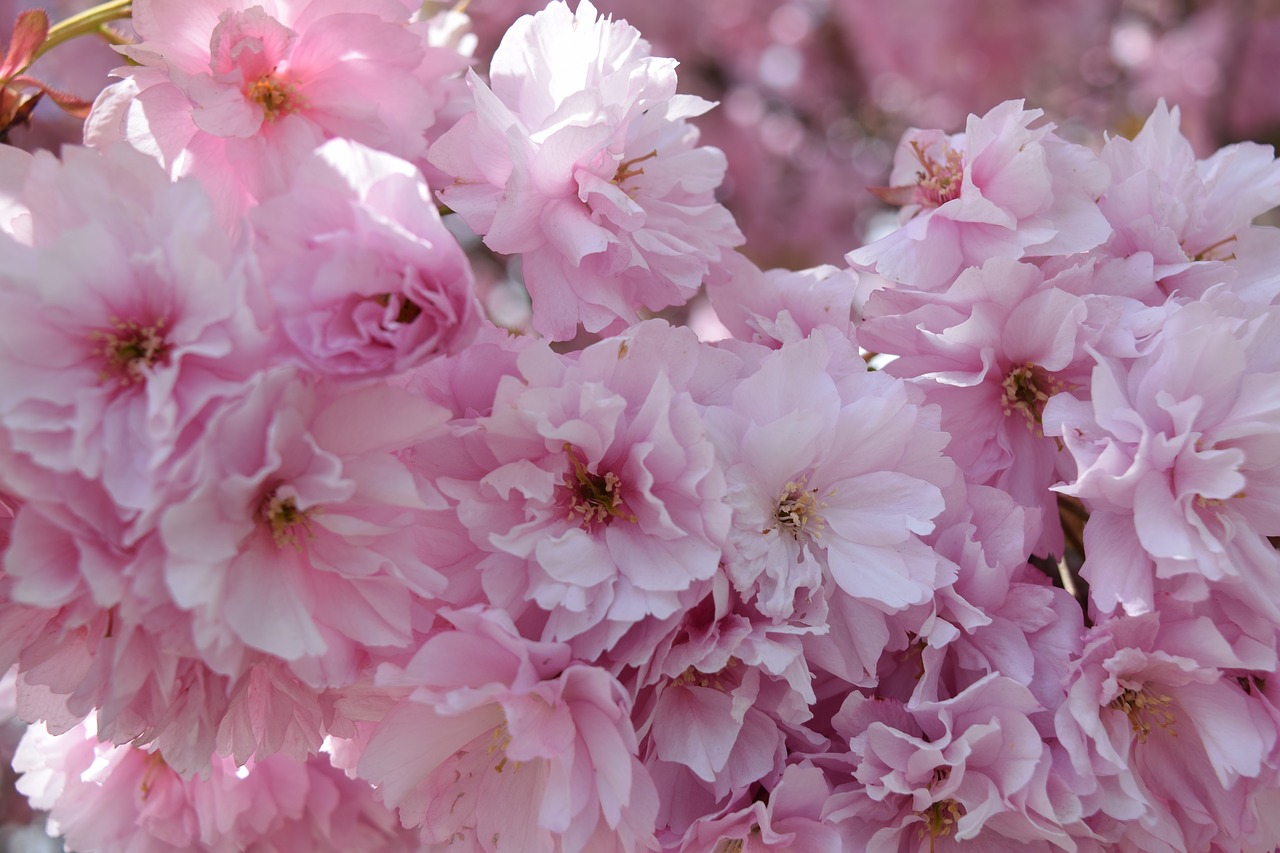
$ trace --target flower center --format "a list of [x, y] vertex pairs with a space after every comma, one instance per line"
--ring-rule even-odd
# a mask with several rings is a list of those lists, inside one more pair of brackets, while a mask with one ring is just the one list
[[620, 187], [623, 183], [631, 178], [644, 174], [644, 168], [636, 168], [636, 164], [656, 157], [658, 152], [655, 149], [641, 156], [624, 161], [619, 164], [611, 181]]
[[[511, 741], [511, 737], [505, 721], [493, 730], [491, 741], [487, 748], [487, 752], [490, 756], [501, 755], [493, 768], [495, 772], [502, 773], [506, 767], [508, 762], [505, 752]], [[523, 763], [517, 761], [512, 763], [513, 772], [518, 771]]]
[[149, 753], [145, 761], [145, 766], [139, 788], [142, 800], [147, 800], [156, 781], [156, 777], [169, 767], [158, 750]]
[[566, 520], [577, 521], [585, 530], [592, 530], [598, 525], [608, 525], [616, 517], [635, 523], [636, 517], [630, 511], [621, 495], [621, 479], [611, 471], [601, 475], [589, 471], [585, 462], [579, 459], [572, 444], [566, 443], [563, 448], [570, 462], [570, 471], [565, 473], [563, 482], [569, 497], [569, 512]]
[[312, 535], [309, 514], [315, 509], [299, 510], [294, 496], [281, 497], [274, 488], [260, 503], [257, 514], [258, 519], [270, 527], [273, 539], [278, 547], [291, 546], [301, 551], [301, 543], [298, 537], [298, 531], [301, 527], [308, 536]]
[[276, 74], [272, 73], [260, 77], [250, 83], [245, 92], [246, 98], [262, 107], [265, 121], [273, 121], [280, 116], [289, 114], [298, 104], [298, 96], [295, 87], [283, 81]]
[[394, 321], [397, 325], [409, 325], [422, 314], [422, 308], [411, 300], [398, 295], [386, 294], [381, 294], [371, 297], [377, 304], [385, 308], [389, 306], [393, 298], [397, 300], [398, 309]]
[[778, 500], [774, 514], [774, 525], [761, 531], [762, 534], [767, 534], [780, 527], [787, 529], [796, 540], [802, 531], [807, 532], [815, 538], [820, 537], [825, 527], [825, 519], [817, 512], [828, 504], [818, 499], [818, 489], [804, 489], [807, 482], [807, 474], [794, 481], [789, 481], [785, 486]]
[[1052, 395], [1063, 389], [1063, 383], [1053, 377], [1040, 366], [1028, 362], [1011, 370], [1002, 382], [1003, 391], [1001, 406], [1005, 416], [1011, 416], [1016, 410], [1024, 417], [1027, 428], [1039, 437], [1043, 436], [1041, 425], [1044, 406]]
[[95, 353], [103, 358], [105, 365], [101, 375], [104, 380], [114, 377], [121, 385], [131, 385], [145, 381], [144, 368], [149, 370], [160, 364], [167, 363], [170, 348], [164, 336], [164, 319], [158, 320], [148, 326], [142, 326], [138, 322], [113, 319], [114, 331], [98, 331], [90, 334], [91, 339], [99, 342]]
[[741, 663], [738, 658], [731, 656], [721, 670], [710, 673], [699, 670], [696, 666], [690, 665], [681, 673], [670, 681], [672, 687], [691, 685], [720, 690], [732, 689], [731, 671]]
[[915, 813], [925, 820], [920, 834], [928, 834], [932, 851], [937, 838], [950, 836], [956, 824], [965, 813], [963, 806], [951, 799], [947, 799], [934, 803], [924, 810]]
[[926, 207], [938, 207], [960, 196], [963, 178], [963, 161], [960, 153], [945, 145], [943, 151], [943, 162], [939, 162], [926, 154], [918, 142], [912, 140], [910, 144], [922, 168], [917, 174], [916, 202]]
[[1140, 743], [1145, 743], [1153, 728], [1162, 728], [1174, 737], [1176, 733], [1173, 726], [1177, 718], [1169, 708], [1172, 700], [1168, 696], [1152, 694], [1145, 691], [1127, 688], [1109, 703], [1108, 707], [1125, 713]]

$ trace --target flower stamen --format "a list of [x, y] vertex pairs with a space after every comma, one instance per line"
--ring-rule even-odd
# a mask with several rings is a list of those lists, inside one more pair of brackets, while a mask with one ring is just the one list
[[294, 496], [282, 497], [273, 489], [259, 504], [257, 516], [270, 527], [273, 539], [278, 547], [291, 546], [300, 551], [302, 547], [298, 535], [298, 529], [302, 528], [309, 537], [313, 536], [309, 515], [318, 508], [313, 507], [306, 510], [299, 510]]
[[162, 317], [149, 326], [143, 326], [136, 321], [124, 321], [114, 317], [112, 321], [114, 331], [97, 331], [90, 333], [90, 339], [100, 342], [94, 353], [102, 357], [106, 364], [99, 377], [104, 381], [114, 376], [119, 383], [126, 386], [143, 382], [146, 377], [143, 371], [168, 362], [170, 348], [164, 334], [165, 321]]
[[788, 482], [784, 487], [777, 503], [774, 514], [774, 525], [761, 531], [762, 535], [770, 533], [779, 527], [786, 527], [793, 537], [798, 539], [800, 532], [806, 532], [816, 538], [820, 538], [825, 527], [825, 519], [817, 512], [828, 506], [826, 502], [819, 500], [818, 489], [804, 489], [807, 482], [807, 475], [803, 475], [796, 480]]
[[1014, 368], [1007, 374], [1002, 383], [1003, 393], [1000, 405], [1005, 416], [1011, 416], [1016, 410], [1024, 417], [1027, 428], [1038, 437], [1043, 437], [1042, 424], [1043, 410], [1050, 397], [1063, 389], [1063, 383], [1052, 376], [1040, 366], [1028, 362]]
[[637, 518], [626, 505], [621, 494], [622, 481], [614, 472], [607, 472], [603, 476], [589, 471], [585, 462], [579, 459], [572, 444], [564, 443], [564, 450], [569, 460], [571, 470], [564, 475], [564, 483], [569, 495], [569, 512], [566, 520], [577, 521], [584, 529], [591, 530], [601, 524], [608, 525], [615, 517], [634, 523]]
[[939, 162], [928, 156], [919, 142], [913, 140], [909, 143], [922, 168], [917, 174], [916, 202], [925, 207], [939, 207], [948, 202], [957, 198], [960, 194], [963, 181], [963, 156], [948, 145], [943, 146], [943, 162]]
[[627, 180], [644, 174], [644, 168], [632, 168], [637, 164], [656, 157], [658, 152], [655, 148], [647, 154], [621, 162], [618, 166], [612, 179], [612, 183], [619, 186]]
[[1169, 709], [1172, 699], [1168, 696], [1150, 693], [1142, 689], [1127, 688], [1109, 703], [1108, 707], [1114, 710], [1123, 711], [1128, 717], [1132, 730], [1137, 736], [1139, 743], [1145, 743], [1154, 728], [1164, 729], [1172, 736], [1177, 736], [1174, 727], [1176, 715]]
[[934, 850], [936, 840], [940, 837], [947, 837], [952, 833], [958, 820], [965, 814], [964, 807], [951, 798], [931, 804], [928, 808], [914, 813], [925, 821], [921, 829], [921, 835], [928, 834], [930, 843], [930, 851]]
[[245, 96], [263, 109], [264, 120], [270, 122], [293, 111], [299, 100], [296, 87], [282, 80], [274, 72], [262, 76], [251, 82], [245, 90]]

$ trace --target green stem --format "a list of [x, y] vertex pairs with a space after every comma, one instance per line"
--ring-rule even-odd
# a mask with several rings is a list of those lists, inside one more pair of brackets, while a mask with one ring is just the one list
[[33, 61], [54, 48], [72, 39], [83, 35], [102, 34], [106, 24], [131, 16], [132, 0], [108, 0], [108, 1], [57, 23], [50, 28], [47, 38], [34, 55]]

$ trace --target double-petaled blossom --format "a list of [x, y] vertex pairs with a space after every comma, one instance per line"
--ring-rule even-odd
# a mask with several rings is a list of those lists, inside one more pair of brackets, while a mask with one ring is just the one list
[[718, 318], [736, 339], [759, 343], [775, 348], [785, 343], [802, 339], [820, 326], [829, 325], [845, 333], [851, 331], [857, 285], [857, 274], [828, 265], [797, 271], [782, 269], [762, 271], [740, 254], [727, 255], [722, 273], [708, 278], [707, 293]]
[[1273, 256], [1280, 242], [1276, 228], [1253, 225], [1253, 219], [1280, 203], [1280, 164], [1270, 146], [1246, 142], [1224, 147], [1205, 160], [1198, 160], [1189, 140], [1180, 133], [1178, 108], [1168, 109], [1162, 100], [1133, 140], [1118, 136], [1108, 139], [1099, 156], [1111, 171], [1110, 183], [1098, 204], [1114, 229], [1114, 235], [1096, 252], [1104, 257], [1127, 258], [1144, 254], [1153, 262], [1152, 277], [1143, 296], [1154, 303], [1172, 295], [1193, 299], [1224, 280], [1240, 295], [1253, 303], [1270, 304], [1280, 291], [1273, 265], [1262, 259]]
[[965, 267], [980, 266], [990, 258], [1016, 259], [1075, 254], [1100, 245], [1111, 235], [1111, 227], [1096, 201], [1107, 186], [1107, 169], [1090, 150], [1059, 138], [1050, 123], [1032, 127], [1044, 112], [1024, 109], [1022, 101], [1006, 101], [980, 117], [970, 115], [964, 133], [949, 136], [941, 131], [908, 130], [896, 152], [889, 188], [881, 192], [888, 201], [903, 205], [901, 229], [846, 255], [855, 267], [872, 271], [915, 288], [933, 291], [945, 289]]
[[72, 851], [171, 853], [193, 850], [248, 850], [281, 853], [309, 851], [364, 851], [388, 853], [410, 849], [411, 837], [363, 783], [348, 778], [322, 755], [303, 763], [281, 756], [238, 766], [228, 759], [215, 759], [207, 775], [185, 778], [173, 770], [160, 753], [128, 745], [113, 746], [96, 742], [92, 727], [81, 725], [54, 738], [41, 726], [30, 727], [18, 749], [13, 766], [22, 776], [17, 785], [36, 807], [49, 812], [49, 829]]
[[762, 358], [758, 370], [734, 386], [732, 402], [713, 413], [726, 469], [733, 519], [726, 561], [728, 574], [741, 595], [768, 617], [781, 622], [823, 624], [826, 605], [836, 597], [853, 599], [887, 615], [930, 600], [935, 589], [951, 581], [955, 569], [920, 538], [934, 529], [932, 520], [944, 507], [942, 489], [956, 476], [953, 464], [941, 454], [949, 437], [937, 429], [937, 410], [919, 405], [919, 396], [904, 383], [868, 369], [852, 344], [841, 335], [819, 331]]
[[1085, 300], [1056, 287], [1034, 265], [995, 257], [980, 266], [964, 270], [944, 295], [886, 289], [873, 294], [865, 308], [868, 319], [859, 329], [859, 341], [871, 349], [900, 356], [885, 368], [891, 374], [912, 380], [941, 411], [941, 427], [954, 436], [973, 433], [966, 441], [954, 441], [947, 450], [971, 483], [996, 486], [1009, 492], [1020, 503], [1042, 513], [1044, 535], [1038, 551], [1061, 553], [1054, 495], [1048, 490], [1057, 479], [1060, 451], [1052, 439], [1045, 439], [1042, 420], [1046, 402], [1059, 392], [1085, 386], [1091, 361], [1083, 346], [1090, 340]]
[[435, 432], [444, 421], [443, 411], [388, 385], [370, 385], [351, 391], [314, 384], [286, 368], [265, 375], [240, 398], [228, 403], [207, 424], [201, 446], [182, 473], [193, 483], [190, 493], [164, 510], [159, 525], [165, 582], [176, 605], [191, 614], [193, 641], [202, 657], [216, 670], [238, 676], [248, 650], [258, 650], [289, 662], [300, 676], [315, 686], [341, 686], [356, 680], [369, 648], [403, 648], [412, 638], [411, 608], [445, 588], [445, 579], [430, 566], [413, 527], [416, 513], [443, 506], [437, 493], [413, 474], [394, 453]]
[[1146, 353], [1134, 359], [1101, 358], [1093, 369], [1087, 400], [1074, 393], [1057, 394], [1045, 407], [1045, 433], [1059, 437], [1075, 461], [1079, 474], [1056, 488], [1083, 501], [1091, 513], [1084, 535], [1087, 559], [1083, 570], [1094, 606], [1101, 612], [1143, 613], [1153, 609], [1158, 591], [1167, 590], [1185, 600], [1203, 600], [1212, 594], [1231, 596], [1273, 621], [1280, 617], [1280, 586], [1277, 581], [1280, 559], [1265, 537], [1280, 534], [1280, 507], [1276, 460], [1280, 455], [1280, 403], [1276, 401], [1277, 365], [1275, 345], [1280, 315], [1275, 308], [1252, 309], [1221, 293], [1218, 298], [1186, 305], [1172, 314]]
[[1268, 680], [1276, 665], [1275, 652], [1175, 603], [1167, 603], [1162, 613], [1112, 618], [1087, 632], [1081, 657], [1073, 661], [1066, 685], [1066, 701], [1056, 710], [1055, 733], [1070, 759], [1070, 784], [1080, 796], [1089, 822], [1109, 843], [1151, 850], [1228, 849], [1270, 849], [1278, 839], [1250, 807], [1250, 799], [1274, 785], [1274, 760], [1277, 743], [1275, 720], [1261, 700], [1258, 684]]
[[441, 222], [428, 188], [413, 164], [340, 138], [326, 143], [297, 167], [288, 193], [272, 198], [251, 213], [258, 253], [283, 338], [310, 371], [338, 378], [360, 378], [404, 372], [435, 356], [457, 352], [472, 341], [480, 321], [470, 267], [462, 248]]
[[627, 653], [642, 661], [660, 637], [662, 623], [673, 620], [702, 598], [717, 567], [729, 517], [723, 476], [694, 395], [708, 393], [736, 369], [732, 359], [699, 343], [691, 332], [651, 320], [621, 337], [604, 340], [573, 356], [561, 356], [542, 343], [526, 347], [517, 357], [518, 374], [499, 379], [491, 414], [477, 419], [466, 442], [437, 449], [457, 456], [465, 446], [475, 464], [468, 477], [439, 478], [438, 487], [457, 502], [458, 519], [487, 557], [480, 567], [491, 602], [527, 619], [543, 619], [542, 637], [571, 643], [579, 657], [595, 659], [633, 629], [654, 634]]
[[32, 162], [20, 196], [28, 210], [18, 239], [0, 238], [0, 259], [6, 273], [0, 287], [0, 427], [10, 489], [29, 504], [47, 504], [60, 515], [79, 515], [101, 532], [102, 515], [113, 515], [122, 532], [111, 544], [126, 547], [147, 530], [171, 486], [169, 466], [198, 440], [200, 421], [218, 400], [237, 393], [263, 362], [267, 342], [260, 280], [245, 249], [232, 243], [214, 218], [207, 195], [193, 181], [171, 183], [159, 167], [122, 146], [107, 153], [68, 148], [63, 163], [43, 153]]
[[379, 669], [378, 684], [409, 691], [375, 726], [359, 760], [357, 773], [377, 786], [382, 801], [397, 809], [405, 826], [420, 828], [422, 839], [433, 847], [457, 843], [476, 850], [548, 853], [654, 849], [653, 830], [657, 803], [656, 790], [636, 755], [636, 737], [629, 718], [629, 702], [621, 685], [606, 670], [573, 661], [565, 644], [531, 642], [518, 637], [511, 619], [499, 611], [471, 609], [441, 613], [448, 622], [426, 641], [404, 668], [386, 665]]
[[508, 30], [492, 59], [489, 87], [472, 75], [475, 112], [464, 117], [431, 148], [430, 163], [455, 179], [440, 195], [496, 252], [521, 255], [524, 281], [533, 302], [533, 328], [557, 340], [572, 338], [580, 323], [590, 332], [637, 320], [639, 311], [685, 304], [724, 251], [743, 240], [729, 213], [713, 197], [726, 168], [720, 151], [697, 145], [698, 131], [686, 122], [713, 106], [699, 97], [676, 94], [675, 61], [651, 56], [649, 44], [626, 22], [600, 18], [590, 0], [581, 0], [575, 13], [558, 0], [538, 14], [521, 18]]
[[411, 160], [423, 156], [439, 104], [432, 92], [465, 68], [467, 60], [450, 47], [433, 47], [429, 23], [411, 23], [416, 4], [394, 0], [373, 0], [352, 6], [321, 0], [201, 0], [183, 3], [137, 0], [131, 14], [140, 42], [121, 50], [133, 64], [117, 70], [124, 79], [101, 94], [88, 121], [87, 140], [94, 146], [121, 139], [159, 159], [174, 176], [193, 174], [209, 188], [219, 212], [229, 224], [260, 199], [285, 187], [292, 162], [328, 138], [344, 137]]
[[1041, 850], [1075, 848], [1069, 833], [1087, 834], [1070, 799], [1050, 790], [1050, 754], [1034, 720], [1041, 709], [1027, 689], [995, 672], [949, 700], [903, 704], [854, 694], [846, 700], [834, 723], [848, 743], [854, 764], [853, 781], [837, 787], [825, 815], [841, 829], [847, 849], [910, 850], [963, 849], [973, 843], [985, 849], [1010, 850], [1035, 842]]
[[786, 767], [779, 782], [769, 790], [767, 800], [757, 799], [734, 811], [706, 816], [688, 830], [677, 849], [689, 853], [711, 850], [715, 853], [764, 853], [768, 851], [808, 851], [812, 853], [839, 853], [843, 849], [837, 830], [822, 820], [824, 807], [831, 794], [831, 784], [822, 770], [809, 764], [795, 764]]

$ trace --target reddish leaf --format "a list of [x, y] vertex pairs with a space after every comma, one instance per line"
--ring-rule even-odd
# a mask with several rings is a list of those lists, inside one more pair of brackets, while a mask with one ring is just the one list
[[0, 79], [6, 81], [26, 68], [34, 59], [36, 53], [46, 40], [50, 23], [45, 12], [37, 9], [25, 11], [18, 16], [6, 57], [0, 67]]
[[50, 86], [34, 78], [23, 74], [10, 81], [15, 84], [37, 89], [43, 94], [47, 95], [52, 101], [69, 114], [77, 118], [86, 118], [92, 106], [92, 101], [86, 100], [65, 91]]

